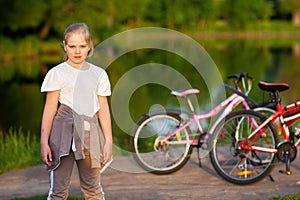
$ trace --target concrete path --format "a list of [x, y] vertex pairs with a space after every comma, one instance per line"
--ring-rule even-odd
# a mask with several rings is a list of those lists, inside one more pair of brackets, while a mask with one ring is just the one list
[[[278, 173], [278, 169], [284, 169], [284, 165], [278, 165], [271, 174], [275, 181], [273, 183], [268, 177], [257, 183], [245, 186], [234, 185], [225, 181], [219, 177], [213, 169], [208, 158], [202, 160], [202, 168], [199, 168], [196, 156], [196, 152], [194, 152], [191, 159], [181, 170], [169, 175], [155, 175], [143, 172], [131, 157], [115, 157], [111, 167], [104, 172], [102, 178], [102, 182], [107, 200], [171, 200], [198, 199], [228, 199], [241, 200], [268, 199], [268, 197], [281, 196], [288, 194], [294, 194], [300, 192], [300, 185], [295, 184], [300, 178], [300, 162], [298, 157], [292, 164], [292, 169], [293, 175], [289, 176]], [[0, 175], [0, 199], [5, 200], [20, 197], [28, 197], [38, 195], [46, 195], [49, 187], [48, 178], [48, 174], [42, 165], [40, 165], [10, 172]], [[74, 170], [70, 188], [70, 195], [75, 196], [82, 196], [80, 189], [76, 170]]]

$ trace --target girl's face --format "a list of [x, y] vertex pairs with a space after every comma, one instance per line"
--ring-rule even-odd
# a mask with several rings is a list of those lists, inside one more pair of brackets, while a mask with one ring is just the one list
[[68, 58], [67, 63], [76, 68], [80, 68], [84, 62], [87, 56], [90, 49], [89, 45], [85, 39], [85, 35], [84, 34], [76, 33], [72, 33], [74, 34], [70, 34], [65, 43], [64, 41], [64, 48], [67, 54]]

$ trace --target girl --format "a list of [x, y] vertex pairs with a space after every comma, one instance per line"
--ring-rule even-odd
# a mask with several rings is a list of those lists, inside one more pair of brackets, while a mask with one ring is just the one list
[[100, 182], [100, 168], [106, 163], [112, 160], [112, 134], [110, 113], [107, 98], [111, 93], [109, 78], [104, 70], [92, 64], [85, 61], [87, 57], [92, 55], [94, 49], [88, 27], [85, 23], [76, 23], [69, 26], [66, 30], [64, 36], [63, 45], [65, 53], [63, 62], [51, 69], [46, 75], [41, 88], [41, 92], [46, 92], [46, 98], [42, 120], [41, 131], [41, 157], [47, 168], [50, 172], [50, 187], [48, 199], [67, 199], [70, 180], [74, 163], [75, 162], [77, 166], [79, 174], [81, 189], [83, 191], [85, 199], [104, 199], [104, 194]]

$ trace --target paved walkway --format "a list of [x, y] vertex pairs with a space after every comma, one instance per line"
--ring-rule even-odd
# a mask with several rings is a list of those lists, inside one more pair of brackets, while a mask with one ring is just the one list
[[[289, 176], [278, 173], [278, 169], [284, 169], [284, 165], [278, 165], [271, 174], [275, 181], [273, 182], [268, 178], [252, 185], [242, 186], [231, 184], [220, 178], [213, 169], [208, 158], [202, 161], [202, 168], [198, 168], [197, 154], [194, 152], [191, 159], [184, 168], [170, 175], [155, 175], [143, 172], [130, 157], [115, 157], [111, 167], [106, 170], [102, 177], [102, 182], [106, 195], [106, 200], [160, 200], [209, 199], [252, 200], [257, 199], [266, 199], [273, 196], [300, 193], [300, 185], [295, 184], [300, 178], [300, 162], [298, 157], [292, 164], [292, 169], [293, 175]], [[0, 175], [0, 199], [5, 200], [20, 197], [26, 197], [47, 194], [48, 188], [48, 174], [41, 165], [14, 171]], [[76, 169], [74, 170], [70, 190], [70, 195], [75, 196], [82, 196], [79, 186]]]

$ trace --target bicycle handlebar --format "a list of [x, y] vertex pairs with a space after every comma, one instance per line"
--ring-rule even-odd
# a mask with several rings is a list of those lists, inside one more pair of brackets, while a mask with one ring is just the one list
[[232, 74], [227, 76], [228, 79], [234, 79], [238, 82], [239, 82], [244, 78], [248, 79], [253, 80], [254, 78], [250, 76], [249, 75], [247, 72], [241, 72], [240, 75], [236, 74]]
[[232, 79], [239, 80], [239, 75], [235, 74], [232, 74], [227, 76], [228, 79]]
[[242, 92], [234, 88], [227, 84], [223, 83], [223, 86], [227, 89], [239, 95], [240, 96], [241, 96], [252, 104], [255, 106], [253, 107], [257, 107], [258, 105], [254, 100]]
[[[241, 90], [247, 97], [250, 92], [252, 88], [252, 85], [253, 77], [249, 76], [250, 75], [246, 72], [241, 72], [240, 75], [236, 74], [232, 74], [227, 76], [228, 79], [233, 79], [234, 84], [236, 89]], [[242, 88], [240, 87], [240, 83], [242, 84]]]

